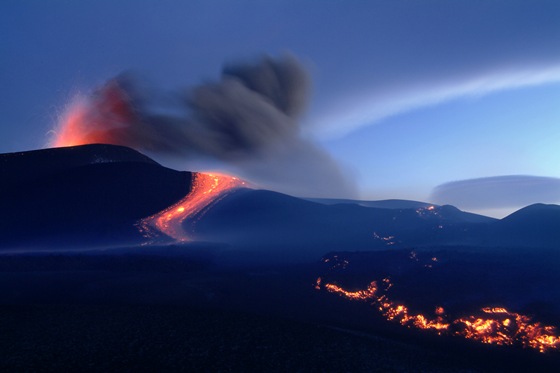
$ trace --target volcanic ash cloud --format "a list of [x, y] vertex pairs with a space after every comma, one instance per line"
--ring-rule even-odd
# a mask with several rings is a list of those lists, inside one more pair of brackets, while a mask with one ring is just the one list
[[299, 196], [329, 197], [354, 196], [354, 187], [330, 155], [311, 141], [302, 137], [300, 120], [309, 99], [310, 79], [301, 64], [293, 56], [287, 55], [275, 59], [265, 56], [255, 63], [224, 66], [219, 80], [176, 92], [163, 94], [147, 86], [143, 81], [130, 74], [123, 74], [109, 81], [90, 96], [75, 103], [69, 110], [52, 146], [64, 146], [91, 143], [108, 143], [132, 147], [160, 159], [173, 160], [174, 164], [194, 159], [220, 162], [223, 166], [264, 187]]

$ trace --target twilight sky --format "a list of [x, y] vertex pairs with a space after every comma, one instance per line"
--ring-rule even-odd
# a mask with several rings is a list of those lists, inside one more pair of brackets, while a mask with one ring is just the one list
[[314, 92], [304, 122], [304, 136], [325, 148], [355, 179], [362, 199], [400, 198], [453, 204], [462, 209], [499, 216], [533, 202], [560, 203], [560, 2], [556, 0], [372, 1], [271, 0], [267, 1], [191, 0], [47, 1], [7, 0], [0, 2], [0, 111], [4, 117], [0, 126], [0, 153], [43, 148], [63, 111], [76, 94], [85, 94], [122, 71], [132, 70], [145, 76], [154, 84], [170, 91], [217, 79], [223, 63], [251, 60], [264, 54], [277, 55], [287, 51], [298, 57], [311, 74]]

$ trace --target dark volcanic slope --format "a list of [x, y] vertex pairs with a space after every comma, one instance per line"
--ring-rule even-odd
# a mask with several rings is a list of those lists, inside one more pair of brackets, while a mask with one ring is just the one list
[[472, 234], [479, 236], [495, 219], [487, 218], [463, 212], [451, 206], [436, 206], [428, 208], [410, 209], [387, 209], [367, 207], [351, 204], [326, 205], [263, 190], [240, 190], [225, 197], [202, 214], [195, 224], [195, 231], [199, 239], [228, 242], [242, 248], [255, 249], [262, 253], [278, 250], [283, 255], [306, 256], [311, 259], [331, 250], [373, 250], [377, 249], [444, 244], [458, 244], [467, 242]]
[[205, 211], [196, 220], [194, 227], [199, 239], [231, 243], [241, 249], [281, 255], [287, 258], [304, 257], [312, 258], [331, 250], [375, 250], [391, 248], [427, 248], [445, 245], [488, 247], [518, 247], [557, 248], [560, 243], [560, 207], [553, 205], [536, 205], [525, 208], [505, 219], [499, 220], [464, 212], [450, 205], [413, 208], [378, 208], [362, 206], [354, 203], [328, 204], [318, 203], [264, 190], [241, 190], [227, 196]]
[[496, 237], [501, 237], [504, 242], [511, 245], [531, 247], [535, 245], [560, 249], [560, 206], [556, 205], [534, 204], [521, 209], [506, 217], [496, 224]]
[[137, 234], [133, 224], [139, 219], [161, 210], [175, 202], [188, 193], [191, 183], [191, 173], [175, 171], [161, 166], [147, 157], [129, 148], [110, 145], [88, 145], [75, 147], [50, 149], [0, 155], [0, 233], [3, 246], [21, 245], [33, 243], [44, 245], [58, 241], [72, 243], [87, 239], [86, 244], [101, 243], [107, 240], [119, 240]]

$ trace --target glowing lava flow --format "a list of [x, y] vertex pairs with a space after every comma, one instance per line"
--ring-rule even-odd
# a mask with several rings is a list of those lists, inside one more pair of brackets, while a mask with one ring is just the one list
[[183, 223], [188, 217], [193, 217], [213, 202], [219, 199], [226, 192], [235, 188], [244, 186], [245, 182], [235, 177], [217, 174], [193, 173], [193, 179], [191, 192], [180, 201], [164, 210], [149, 217], [142, 219], [139, 225], [142, 232], [149, 232], [151, 227], [156, 229], [177, 241], [182, 242], [189, 241], [191, 238], [188, 233], [184, 230]]
[[488, 316], [482, 317], [477, 317], [471, 316], [455, 320], [454, 323], [460, 328], [455, 334], [485, 343], [504, 345], [512, 345], [518, 341], [523, 346], [538, 349], [541, 353], [549, 349], [560, 349], [560, 336], [556, 334], [556, 328], [552, 326], [548, 326], [544, 325], [539, 322], [533, 322], [530, 317], [509, 311], [504, 308], [487, 308], [481, 310]]
[[[445, 313], [444, 307], [435, 307], [434, 317], [427, 317], [421, 314], [411, 314], [408, 307], [391, 301], [386, 294], [381, 294], [376, 281], [371, 282], [365, 290], [349, 291], [338, 285], [331, 283], [325, 283], [319, 276], [314, 288], [318, 290], [324, 289], [329, 292], [337, 294], [347, 299], [352, 300], [370, 301], [387, 320], [399, 322], [403, 326], [421, 329], [433, 329], [439, 334], [459, 336], [488, 344], [507, 345], [520, 345], [524, 347], [533, 348], [543, 352], [554, 349], [560, 349], [560, 338], [555, 327], [544, 325], [538, 322], [534, 322], [530, 317], [509, 311], [504, 308], [481, 308], [483, 315], [463, 317], [450, 321]], [[392, 286], [389, 278], [383, 279], [384, 293]]]

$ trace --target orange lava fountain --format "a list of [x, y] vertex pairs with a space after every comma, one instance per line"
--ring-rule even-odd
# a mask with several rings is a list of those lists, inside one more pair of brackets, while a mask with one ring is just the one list
[[130, 123], [136, 123], [140, 121], [130, 103], [127, 94], [115, 83], [109, 83], [100, 94], [88, 99], [77, 99], [71, 103], [62, 117], [59, 126], [54, 130], [55, 136], [49, 145], [53, 147], [60, 147], [81, 145], [99, 143], [129, 146], [133, 146], [134, 139], [126, 134]]
[[150, 227], [154, 228], [179, 242], [191, 241], [191, 238], [184, 228], [183, 223], [188, 217], [194, 217], [213, 202], [218, 200], [225, 195], [224, 193], [233, 189], [246, 185], [246, 183], [235, 177], [217, 174], [193, 173], [193, 180], [191, 192], [180, 201], [162, 211], [141, 220], [139, 225], [143, 232], [150, 232]]
[[[560, 349], [560, 336], [555, 327], [543, 325], [539, 322], [535, 322], [528, 316], [512, 312], [500, 307], [493, 308], [487, 307], [481, 309], [483, 315], [463, 317], [453, 320], [448, 319], [442, 306], [435, 307], [434, 316], [427, 316], [420, 314], [412, 314], [407, 306], [391, 301], [386, 294], [381, 294], [376, 281], [371, 282], [365, 290], [359, 290], [351, 291], [332, 283], [325, 283], [319, 276], [314, 288], [318, 290], [324, 289], [329, 292], [337, 294], [349, 300], [371, 301], [372, 305], [389, 321], [395, 321], [404, 326], [411, 328], [435, 330], [439, 335], [450, 335], [459, 336], [486, 344], [507, 345], [520, 345], [527, 348], [534, 348], [541, 352]], [[385, 292], [392, 286], [390, 280], [386, 278], [382, 280]]]

